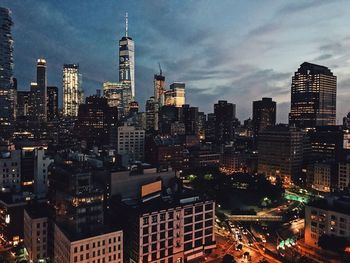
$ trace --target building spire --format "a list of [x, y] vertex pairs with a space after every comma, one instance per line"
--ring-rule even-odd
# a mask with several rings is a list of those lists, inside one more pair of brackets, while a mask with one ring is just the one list
[[125, 36], [128, 37], [128, 14], [126, 11], [125, 18]]

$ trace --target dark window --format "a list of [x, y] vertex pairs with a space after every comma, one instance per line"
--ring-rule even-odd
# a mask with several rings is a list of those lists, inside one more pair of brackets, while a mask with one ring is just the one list
[[195, 212], [198, 213], [203, 211], [203, 207], [201, 204], [200, 206], [196, 206], [195, 208]]
[[192, 249], [192, 242], [188, 242], [190, 243], [185, 243], [184, 248], [185, 251]]
[[192, 233], [188, 234], [187, 233], [184, 237], [184, 240], [185, 242], [191, 240], [192, 238]]

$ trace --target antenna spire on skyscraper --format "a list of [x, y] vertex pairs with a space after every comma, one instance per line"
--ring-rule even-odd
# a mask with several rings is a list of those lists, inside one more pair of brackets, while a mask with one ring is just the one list
[[126, 11], [125, 20], [125, 36], [128, 37], [128, 14]]

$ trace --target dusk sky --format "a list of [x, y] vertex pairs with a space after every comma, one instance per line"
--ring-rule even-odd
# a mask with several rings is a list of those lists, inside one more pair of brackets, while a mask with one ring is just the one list
[[103, 81], [118, 81], [118, 41], [124, 34], [124, 16], [127, 11], [129, 15], [129, 35], [135, 40], [136, 66], [136, 97], [142, 107], [149, 96], [153, 95], [153, 74], [158, 72], [158, 62], [160, 62], [168, 85], [175, 81], [186, 82], [186, 100], [190, 105], [199, 107], [201, 111], [212, 112], [214, 103], [220, 98], [236, 104], [238, 118], [242, 121], [252, 115], [252, 101], [266, 97], [271, 97], [278, 102], [277, 112], [278, 122], [286, 122], [290, 105], [290, 89], [291, 77], [302, 62], [306, 61], [328, 66], [338, 78], [337, 103], [337, 121], [340, 122], [350, 109], [350, 1], [245, 1], [170, 1], [166, 0], [128, 1], [100, 1], [94, 0], [74, 1], [2, 0], [1, 5], [12, 10], [15, 63], [15, 76], [18, 80], [20, 90], [28, 90], [31, 81], [35, 80], [35, 66], [37, 58], [43, 57], [47, 60], [48, 70], [48, 84], [57, 86], [62, 94], [62, 67], [64, 63], [79, 63], [83, 77], [83, 87], [86, 95], [92, 95], [96, 89], [102, 89]]

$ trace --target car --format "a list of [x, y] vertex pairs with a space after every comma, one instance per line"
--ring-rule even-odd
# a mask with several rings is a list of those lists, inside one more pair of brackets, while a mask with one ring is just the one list
[[242, 232], [242, 234], [247, 235], [248, 233], [246, 229], [243, 229]]
[[250, 239], [248, 242], [249, 247], [250, 246], [254, 245], [253, 244], [253, 243]]
[[242, 241], [242, 236], [240, 235], [238, 235], [238, 240], [241, 241]]
[[242, 244], [238, 244], [236, 247], [236, 249], [237, 251], [242, 250], [243, 246]]

